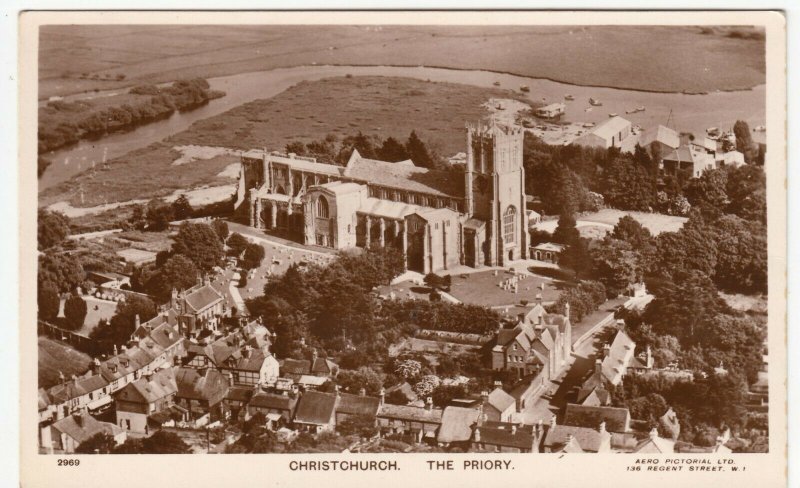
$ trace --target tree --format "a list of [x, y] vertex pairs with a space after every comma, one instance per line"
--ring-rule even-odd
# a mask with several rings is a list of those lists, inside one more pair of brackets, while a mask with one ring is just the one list
[[65, 325], [71, 330], [78, 330], [82, 328], [88, 311], [87, 305], [84, 299], [77, 295], [71, 294], [66, 300], [64, 305]]
[[351, 393], [358, 393], [364, 387], [366, 395], [377, 395], [383, 385], [384, 375], [377, 372], [368, 366], [361, 366], [355, 371], [341, 369], [336, 378], [336, 384], [345, 390]]
[[171, 220], [173, 220], [173, 211], [171, 206], [166, 204], [161, 199], [153, 199], [148, 202], [146, 212], [147, 230], [156, 232], [163, 231], [167, 229]]
[[639, 255], [628, 242], [611, 237], [607, 237], [591, 249], [593, 276], [604, 285], [611, 296], [617, 296], [626, 291], [629, 285], [640, 282], [644, 276]]
[[438, 376], [434, 375], [425, 375], [415, 384], [413, 386], [415, 393], [420, 397], [426, 397], [430, 395], [440, 386], [441, 382]]
[[191, 452], [191, 448], [175, 433], [159, 430], [151, 436], [142, 439], [130, 438], [123, 444], [114, 450], [115, 453], [128, 454], [185, 454]]
[[727, 184], [725, 190], [730, 202], [727, 211], [749, 220], [756, 220], [766, 224], [766, 174], [761, 166], [746, 165], [738, 168], [727, 168]]
[[748, 221], [732, 215], [726, 215], [714, 223], [717, 247], [717, 261], [713, 278], [715, 283], [723, 290], [744, 293], [766, 293], [768, 281], [767, 267], [768, 263], [767, 248], [767, 235], [765, 226], [759, 222]]
[[182, 194], [172, 203], [171, 207], [174, 220], [183, 220], [188, 218], [192, 216], [194, 210], [193, 209], [186, 194]]
[[558, 221], [558, 224], [552, 236], [554, 242], [569, 246], [580, 240], [580, 234], [577, 228], [576, 221], [573, 215], [565, 213], [561, 215]]
[[602, 184], [602, 193], [607, 204], [615, 208], [626, 210], [632, 210], [649, 211], [655, 202], [656, 189], [654, 180], [644, 166], [637, 164], [630, 156], [622, 155], [613, 159], [604, 170]]
[[402, 144], [392, 137], [387, 137], [378, 151], [378, 155], [381, 160], [392, 162], [397, 162], [409, 159], [409, 155], [406, 149]]
[[228, 223], [220, 219], [216, 219], [211, 223], [212, 227], [219, 237], [221, 242], [225, 242], [229, 234], [229, 228]]
[[190, 288], [196, 285], [200, 274], [194, 263], [186, 257], [180, 254], [173, 254], [158, 270], [145, 285], [146, 290], [151, 294], [155, 296], [163, 303], [170, 299], [172, 290], [182, 290]]
[[408, 155], [413, 162], [415, 166], [423, 167], [431, 169], [435, 169], [435, 162], [431, 156], [426, 146], [413, 130], [406, 143], [406, 151]]
[[136, 295], [129, 295], [124, 302], [119, 304], [115, 313], [109, 321], [98, 325], [90, 334], [90, 338], [101, 341], [120, 346], [128, 342], [135, 329], [135, 321], [137, 314], [141, 323], [145, 322], [156, 316], [156, 306], [149, 298]]
[[430, 287], [434, 289], [443, 290], [448, 290], [451, 284], [451, 279], [450, 275], [442, 276], [438, 275], [434, 273], [428, 273], [424, 278], [424, 282]]
[[243, 268], [248, 270], [257, 268], [261, 265], [266, 254], [264, 247], [260, 244], [256, 243], [249, 243], [245, 248], [241, 264]]
[[40, 318], [46, 321], [51, 322], [55, 321], [59, 311], [60, 305], [60, 299], [58, 287], [53, 283], [49, 281], [44, 282], [39, 284], [37, 291], [37, 299], [38, 313]]
[[395, 367], [395, 373], [407, 380], [413, 381], [418, 377], [421, 372], [422, 367], [420, 362], [412, 359], [405, 359], [397, 363]]
[[116, 446], [116, 442], [110, 434], [100, 432], [94, 435], [81, 443], [75, 448], [75, 452], [79, 454], [108, 454], [113, 452]]
[[203, 223], [193, 223], [185, 222], [181, 224], [178, 234], [174, 238], [174, 243], [172, 247], [173, 254], [182, 254], [194, 262], [198, 269], [202, 272], [208, 272], [221, 263], [223, 255], [223, 248], [220, 242], [217, 234], [210, 225]]
[[633, 249], [637, 251], [643, 251], [653, 246], [653, 237], [649, 230], [630, 215], [624, 215], [616, 224], [611, 234], [612, 238], [624, 241], [630, 244]]
[[69, 218], [59, 212], [52, 212], [48, 210], [40, 208], [38, 212], [37, 224], [38, 226], [37, 237], [38, 250], [44, 250], [61, 244], [69, 234]]
[[37, 280], [40, 286], [44, 282], [48, 281], [56, 285], [59, 291], [63, 293], [73, 291], [82, 283], [85, 278], [85, 274], [79, 260], [75, 256], [68, 254], [60, 254], [46, 253], [38, 257], [38, 275]]
[[699, 178], [693, 178], [685, 190], [685, 194], [689, 202], [693, 207], [697, 207], [706, 215], [713, 217], [718, 216], [725, 211], [729, 203], [729, 199], [726, 192], [727, 178], [727, 172], [722, 169], [716, 170], [705, 170]]
[[239, 233], [233, 232], [227, 240], [226, 244], [229, 250], [229, 254], [236, 257], [240, 257], [251, 242]]
[[747, 162], [751, 162], [753, 154], [753, 146], [754, 146], [750, 129], [746, 121], [737, 120], [733, 126], [733, 130], [736, 140], [736, 149], [743, 154], [744, 154]]

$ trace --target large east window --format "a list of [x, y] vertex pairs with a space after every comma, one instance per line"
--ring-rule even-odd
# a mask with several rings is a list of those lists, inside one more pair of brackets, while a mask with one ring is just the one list
[[329, 218], [329, 208], [328, 203], [324, 196], [319, 196], [316, 201], [315, 209], [316, 217], [321, 218]]
[[503, 215], [503, 230], [504, 242], [507, 244], [511, 244], [516, 242], [516, 208], [510, 205]]

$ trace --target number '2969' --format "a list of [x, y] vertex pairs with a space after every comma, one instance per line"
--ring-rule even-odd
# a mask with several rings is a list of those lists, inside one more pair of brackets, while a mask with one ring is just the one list
[[58, 459], [57, 461], [57, 465], [60, 466], [79, 466], [81, 460], [77, 459]]

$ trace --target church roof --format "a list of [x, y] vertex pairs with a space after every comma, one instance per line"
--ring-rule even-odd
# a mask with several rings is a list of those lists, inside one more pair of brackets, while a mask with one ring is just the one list
[[453, 173], [413, 166], [402, 162], [398, 164], [360, 157], [362, 156], [355, 149], [345, 169], [344, 176], [349, 178], [377, 185], [422, 193], [451, 197], [462, 198], [464, 195], [464, 191], [462, 179], [453, 177]]

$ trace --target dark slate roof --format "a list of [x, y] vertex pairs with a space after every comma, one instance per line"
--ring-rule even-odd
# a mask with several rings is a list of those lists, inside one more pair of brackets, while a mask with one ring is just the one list
[[246, 402], [250, 400], [253, 395], [253, 388], [251, 387], [233, 386], [229, 388], [225, 398], [227, 400]]
[[223, 296], [210, 285], [203, 285], [194, 290], [188, 291], [185, 295], [185, 300], [188, 306], [194, 311], [200, 311], [222, 300]]
[[475, 442], [498, 446], [509, 447], [532, 450], [534, 447], [535, 438], [529, 425], [527, 429], [520, 426], [512, 433], [512, 429], [510, 425], [494, 426], [483, 425], [476, 429], [479, 439], [475, 438]]
[[290, 397], [286, 395], [275, 394], [262, 392], [259, 392], [252, 397], [247, 405], [250, 407], [266, 408], [280, 410], [292, 410], [297, 402], [295, 398]]
[[280, 368], [281, 374], [296, 374], [298, 375], [309, 374], [311, 370], [311, 362], [308, 360], [284, 359], [281, 363]]
[[351, 415], [361, 415], [369, 417], [375, 417], [378, 411], [380, 404], [380, 399], [376, 397], [364, 396], [345, 393], [340, 393], [338, 402], [336, 408], [336, 412]]
[[176, 370], [176, 380], [178, 388], [177, 396], [181, 398], [200, 400], [207, 400], [210, 405], [214, 405], [220, 402], [226, 396], [229, 386], [228, 380], [224, 375], [218, 371], [213, 369], [206, 369], [205, 374], [201, 376], [199, 371], [193, 368], [181, 367]]
[[336, 395], [332, 394], [314, 391], [310, 391], [303, 394], [298, 402], [297, 408], [294, 419], [296, 422], [321, 425], [328, 424], [333, 416], [336, 406]]
[[464, 198], [463, 178], [454, 177], [451, 172], [435, 170], [414, 166], [411, 161], [393, 163], [364, 158], [354, 151], [348, 163], [344, 173], [346, 177], [371, 184], [439, 196]]
[[325, 358], [316, 358], [313, 363], [311, 371], [313, 373], [333, 374], [338, 367], [335, 363]]
[[592, 428], [597, 428], [601, 422], [605, 422], [605, 427], [608, 432], [625, 432], [629, 430], [630, 416], [630, 411], [626, 408], [621, 408], [602, 406], [588, 406], [573, 404], [568, 404], [566, 408], [563, 422], [565, 425]]
[[150, 336], [158, 345], [164, 349], [167, 349], [172, 346], [181, 341], [182, 339], [181, 335], [172, 327], [167, 323], [163, 323], [155, 327], [150, 334]]
[[135, 381], [128, 384], [116, 393], [115, 397], [119, 400], [138, 403], [152, 403], [160, 399], [164, 398], [177, 392], [177, 386], [175, 376], [172, 368], [165, 368], [153, 374], [150, 381], [144, 376]]

